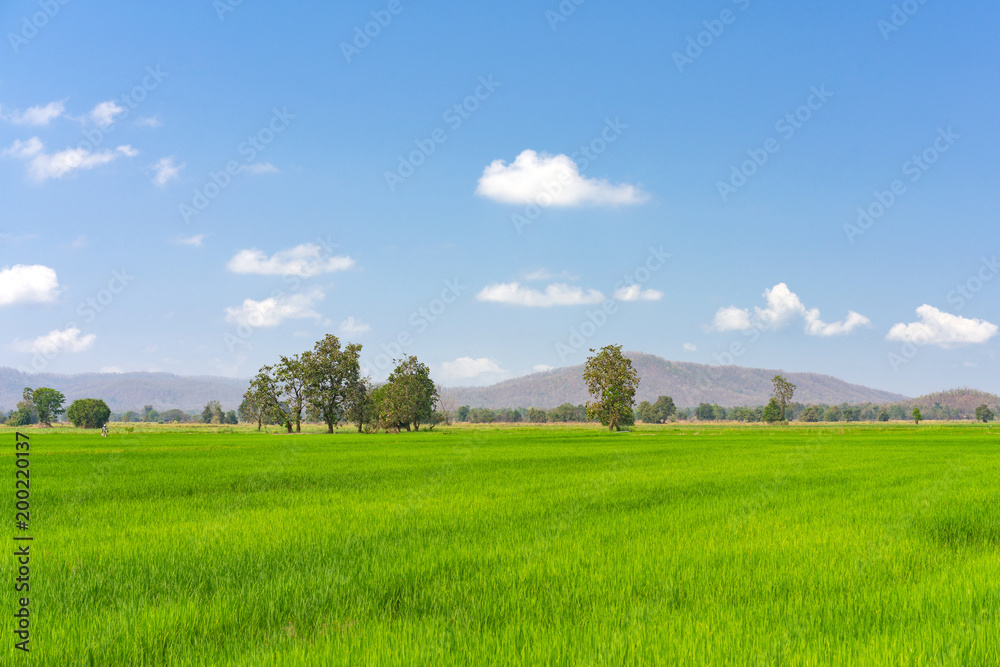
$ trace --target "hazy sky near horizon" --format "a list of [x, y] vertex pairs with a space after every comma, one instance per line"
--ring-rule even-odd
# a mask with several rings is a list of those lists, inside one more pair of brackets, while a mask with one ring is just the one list
[[990, 1], [765, 2], [761, 0], [610, 3], [584, 0], [460, 4], [424, 1], [271, 4], [252, 0], [181, 0], [167, 5], [33, 0], [3, 3], [0, 20], [0, 366], [59, 373], [148, 370], [247, 377], [282, 354], [301, 353], [327, 332], [362, 344], [365, 366], [377, 380], [386, 376], [390, 358], [415, 353], [444, 385], [485, 384], [546, 368], [580, 364], [590, 348], [614, 343], [674, 360], [818, 372], [910, 396], [961, 385], [1000, 392], [1000, 286], [998, 257], [1000, 49], [995, 35], [1000, 6]]

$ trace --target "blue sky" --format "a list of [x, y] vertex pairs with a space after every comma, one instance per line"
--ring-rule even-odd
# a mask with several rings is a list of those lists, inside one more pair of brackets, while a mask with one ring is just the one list
[[485, 3], [395, 2], [270, 4], [253, 0], [186, 1], [159, 5], [8, 1], [0, 9], [0, 339], [0, 365], [45, 372], [148, 370], [247, 377], [282, 354], [301, 352], [327, 332], [364, 344], [364, 364], [378, 380], [394, 355], [416, 354], [445, 385], [483, 384], [545, 368], [582, 363], [589, 348], [614, 343], [680, 361], [813, 371], [912, 395], [961, 385], [998, 392], [998, 169], [996, 3], [984, 2], [777, 3], [754, 0], [670, 3], [573, 1]]

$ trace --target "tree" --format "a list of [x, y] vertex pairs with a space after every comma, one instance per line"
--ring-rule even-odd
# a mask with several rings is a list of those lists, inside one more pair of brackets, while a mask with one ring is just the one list
[[437, 388], [429, 374], [429, 368], [412, 355], [403, 360], [394, 360], [397, 364], [386, 383], [389, 400], [399, 420], [408, 430], [411, 423], [415, 431], [419, 429], [420, 424], [429, 422], [439, 397]]
[[878, 413], [877, 420], [881, 422], [888, 422], [890, 418], [889, 412], [883, 407]]
[[[799, 420], [803, 422], [818, 422], [823, 420], [823, 409], [819, 406], [813, 405], [805, 408], [799, 415]], [[779, 416], [780, 414], [780, 406], [779, 408]]]
[[361, 378], [359, 375], [357, 382], [352, 382], [348, 388], [346, 418], [357, 424], [358, 432], [362, 433], [365, 425], [373, 423], [376, 417], [371, 395], [374, 390], [370, 377]]
[[782, 409], [780, 404], [777, 398], [772, 397], [764, 409], [762, 415], [762, 421], [772, 423], [784, 421]]
[[333, 433], [336, 425], [343, 420], [348, 407], [350, 393], [360, 380], [360, 352], [363, 347], [359, 344], [349, 344], [342, 349], [339, 339], [334, 334], [327, 334], [323, 340], [317, 342], [309, 355], [302, 355], [307, 381], [305, 399], [311, 414], [327, 424], [329, 433]]
[[225, 414], [218, 400], [208, 401], [202, 412], [201, 417], [202, 422], [208, 424], [222, 424], [225, 420]]
[[74, 401], [70, 406], [66, 413], [72, 424], [77, 427], [90, 429], [103, 427], [109, 420], [111, 413], [110, 409], [104, 401], [100, 399], [87, 398]]
[[676, 414], [677, 409], [671, 396], [659, 396], [653, 404], [654, 413], [654, 417], [658, 423], [666, 423]]
[[695, 411], [695, 418], [704, 421], [711, 421], [715, 420], [716, 414], [712, 405], [707, 403], [701, 402]]
[[235, 410], [230, 410], [226, 412], [225, 419], [226, 424], [234, 425], [238, 424], [238, 419], [237, 414]]
[[655, 412], [652, 404], [648, 401], [641, 401], [636, 408], [636, 417], [642, 422], [651, 424], [657, 421]]
[[180, 409], [171, 409], [164, 412], [160, 415], [160, 420], [166, 423], [172, 422], [176, 422], [178, 423], [188, 421], [188, 415]]
[[772, 394], [779, 404], [780, 410], [781, 420], [785, 420], [785, 413], [787, 404], [791, 399], [794, 394], [796, 386], [788, 381], [783, 375], [777, 375], [772, 378], [773, 389]]
[[468, 405], [465, 405], [458, 408], [456, 415], [456, 420], [460, 422], [467, 422], [469, 418], [469, 414], [472, 408]]
[[32, 389], [27, 387], [23, 389], [22, 400], [17, 403], [17, 408], [12, 417], [17, 424], [16, 425], [24, 426], [38, 423], [39, 419], [37, 410], [33, 400], [33, 393]]
[[640, 381], [637, 371], [632, 366], [632, 362], [621, 353], [622, 345], [607, 345], [598, 352], [593, 349], [585, 365], [583, 376], [590, 396], [597, 399], [586, 404], [588, 418], [595, 418], [612, 431], [618, 431], [621, 425], [632, 422], [634, 418], [633, 409], [635, 393]]
[[246, 420], [251, 422], [256, 421], [259, 432], [263, 424], [272, 423], [279, 419], [284, 423], [283, 413], [277, 400], [277, 390], [275, 381], [271, 374], [271, 366], [263, 366], [252, 380], [243, 397], [243, 401], [240, 407], [240, 412]]
[[159, 417], [158, 412], [154, 409], [153, 405], [144, 405], [143, 411], [142, 422], [154, 422], [158, 421]]
[[985, 403], [978, 406], [975, 410], [975, 417], [977, 421], [981, 421], [985, 423], [993, 420], [995, 416], [993, 411]]
[[911, 414], [915, 422], [918, 426], [923, 417], [920, 410], [918, 407], [914, 407]]
[[61, 407], [65, 400], [65, 396], [60, 391], [45, 387], [41, 387], [31, 392], [31, 400], [35, 407], [39, 422], [51, 427], [51, 421], [66, 411]]
[[307, 369], [310, 362], [311, 353], [307, 351], [300, 356], [296, 355], [289, 357], [281, 356], [280, 361], [274, 371], [274, 375], [283, 398], [288, 407], [288, 412], [297, 433], [301, 432], [301, 423], [308, 384]]
[[528, 415], [528, 421], [534, 423], [545, 423], [547, 420], [547, 415], [545, 410], [533, 408], [529, 408]]
[[842, 409], [838, 406], [831, 406], [827, 409], [824, 417], [825, 421], [834, 422], [839, 422], [843, 416]]

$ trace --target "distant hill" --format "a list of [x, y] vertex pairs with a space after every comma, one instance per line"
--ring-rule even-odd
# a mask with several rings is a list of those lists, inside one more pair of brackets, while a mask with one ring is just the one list
[[[771, 394], [773, 376], [780, 373], [797, 385], [794, 400], [803, 403], [890, 403], [907, 401], [905, 396], [849, 383], [830, 376], [811, 373], [786, 373], [777, 370], [748, 368], [733, 366], [716, 366], [670, 361], [649, 354], [630, 352], [626, 355], [631, 359], [641, 378], [636, 400], [654, 400], [660, 395], [671, 395], [678, 406], [693, 407], [702, 402], [713, 403], [728, 407], [747, 405], [752, 406], [766, 404]], [[444, 394], [460, 405], [497, 409], [505, 407], [525, 407], [550, 408], [567, 402], [580, 405], [589, 399], [582, 379], [583, 365], [542, 372], [506, 381], [487, 387], [466, 387], [445, 389]]]
[[968, 388], [960, 388], [926, 395], [900, 403], [907, 408], [915, 407], [926, 408], [932, 408], [936, 405], [944, 406], [950, 408], [961, 416], [971, 418], [975, 415], [975, 409], [980, 405], [985, 404], [994, 411], [1000, 412], [1000, 396], [994, 394]]
[[158, 411], [177, 408], [190, 412], [199, 411], [211, 400], [219, 400], [224, 410], [237, 409], [250, 380], [207, 376], [185, 377], [167, 373], [150, 373], [144, 372], [113, 374], [105, 373], [89, 373], [73, 375], [62, 375], [45, 373], [28, 375], [10, 368], [0, 367], [0, 409], [12, 410], [21, 399], [24, 387], [50, 387], [64, 393], [68, 403], [80, 398], [99, 398], [104, 400], [113, 411], [141, 410], [144, 405], [151, 404]]

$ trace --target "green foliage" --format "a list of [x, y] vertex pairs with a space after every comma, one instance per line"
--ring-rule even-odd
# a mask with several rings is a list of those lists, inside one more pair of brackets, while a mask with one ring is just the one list
[[784, 421], [783, 411], [777, 398], [772, 397], [763, 410], [762, 421], [770, 423], [774, 423]]
[[977, 407], [975, 411], [975, 417], [977, 421], [988, 422], [995, 418], [995, 413], [984, 403]]
[[699, 404], [695, 411], [695, 418], [702, 421], [714, 421], [716, 418], [716, 412], [713, 405], [704, 402]]
[[311, 353], [301, 357], [306, 379], [304, 395], [310, 414], [327, 425], [329, 433], [333, 433], [335, 426], [346, 418], [352, 395], [356, 395], [355, 389], [360, 381], [360, 353], [362, 346], [358, 344], [348, 344], [342, 348], [339, 340], [334, 334], [328, 334], [321, 340], [316, 343]]
[[840, 422], [843, 416], [843, 412], [840, 406], [830, 406], [826, 411], [824, 417], [824, 421], [834, 422]]
[[881, 422], [888, 422], [890, 418], [890, 412], [883, 407], [879, 412], [877, 416], [877, 420]]
[[792, 399], [796, 386], [790, 382], [782, 375], [777, 375], [772, 378], [773, 386], [772, 395], [777, 401], [780, 407], [780, 419], [784, 421], [787, 403]]
[[27, 426], [34, 423], [32, 413], [28, 410], [22, 408], [11, 412], [5, 423], [6, 426], [15, 427]]
[[613, 431], [619, 430], [622, 425], [630, 424], [634, 419], [633, 407], [635, 394], [640, 381], [637, 371], [632, 366], [631, 360], [622, 355], [622, 345], [608, 345], [597, 351], [590, 349], [592, 354], [586, 361], [583, 377], [589, 393], [594, 400], [587, 403], [587, 416], [596, 420]]
[[919, 422], [923, 419], [923, 415], [918, 407], [914, 407], [912, 411], [912, 416], [914, 420], [915, 424], [919, 425]]
[[57, 419], [59, 415], [66, 411], [61, 407], [65, 401], [65, 396], [59, 391], [46, 387], [42, 387], [34, 390], [31, 394], [31, 400], [35, 407], [39, 422], [50, 426], [53, 419]]
[[428, 423], [439, 397], [437, 388], [430, 376], [429, 368], [412, 355], [400, 360], [394, 360], [396, 367], [389, 376], [386, 385], [386, 394], [384, 399], [387, 403], [391, 420], [408, 429], [419, 430], [420, 423]]
[[798, 417], [799, 421], [806, 422], [818, 422], [823, 421], [824, 415], [824, 411], [822, 407], [814, 405], [811, 405], [802, 410]]
[[111, 413], [110, 409], [104, 401], [100, 399], [87, 398], [77, 400], [72, 403], [67, 411], [67, 416], [73, 425], [79, 428], [95, 429], [104, 426], [109, 420]]

